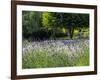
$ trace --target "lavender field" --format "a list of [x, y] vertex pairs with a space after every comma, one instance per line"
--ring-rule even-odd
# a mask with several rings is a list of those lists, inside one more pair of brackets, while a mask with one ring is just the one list
[[38, 68], [43, 68], [62, 67], [66, 67], [85, 66], [89, 66], [89, 47], [90, 29], [89, 20], [90, 15], [87, 13], [77, 13], [63, 12], [41, 11], [22, 11], [22, 67], [23, 69]]
[[22, 58], [22, 67], [23, 69], [32, 68], [42, 68], [57, 67], [70, 67], [75, 66], [73, 67], [78, 66], [89, 66], [89, 40], [87, 39], [83, 39], [79, 40], [51, 40], [37, 41], [29, 42], [26, 40], [23, 41], [23, 49], [22, 53], [23, 51]]

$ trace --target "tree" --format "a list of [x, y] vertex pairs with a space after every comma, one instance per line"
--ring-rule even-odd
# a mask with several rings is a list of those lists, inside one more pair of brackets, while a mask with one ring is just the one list
[[43, 18], [43, 22], [42, 22], [44, 27], [48, 28], [52, 28], [54, 30], [53, 33], [54, 33], [59, 26], [59, 28], [63, 28], [63, 27], [67, 29], [68, 31], [69, 37], [72, 38], [73, 38], [74, 33], [74, 29], [77, 28], [80, 30], [82, 27], [88, 27], [89, 25], [89, 15], [88, 14], [84, 14], [70, 13], [55, 13], [45, 12], [44, 14], [43, 12], [42, 20]]
[[[44, 38], [46, 34], [51, 37], [55, 38], [56, 34], [61, 36], [60, 31], [60, 30], [65, 29], [66, 29], [67, 32], [65, 34], [70, 36], [68, 37], [72, 39], [74, 35], [74, 31], [75, 29], [79, 29], [79, 32], [84, 26], [84, 28], [87, 27], [85, 28], [89, 27], [89, 14], [85, 14], [71, 13], [62, 13], [58, 12], [60, 13], [56, 12], [46, 12], [30, 11], [23, 11], [22, 14], [22, 19], [23, 33], [24, 37], [27, 37], [33, 34], [34, 32], [34, 36], [36, 32], [36, 36], [42, 35]], [[58, 33], [57, 31], [58, 29]]]
[[57, 18], [56, 20], [57, 17], [54, 16], [54, 13], [47, 12], [43, 12], [42, 17], [42, 21], [43, 27], [47, 29], [47, 30], [51, 30], [52, 32], [52, 33], [51, 37], [55, 38], [56, 26], [57, 28], [56, 22]]
[[24, 37], [29, 37], [29, 35], [30, 35], [34, 32], [39, 30], [41, 26], [41, 12], [25, 11], [23, 11], [22, 14], [22, 19], [23, 33]]
[[70, 13], [64, 13], [60, 14], [61, 18], [60, 17], [61, 23], [60, 24], [64, 25], [62, 26], [68, 29], [69, 36], [72, 40], [74, 33], [74, 29], [77, 28], [80, 30], [81, 29], [84, 27], [89, 27], [89, 15], [88, 14], [84, 14]]

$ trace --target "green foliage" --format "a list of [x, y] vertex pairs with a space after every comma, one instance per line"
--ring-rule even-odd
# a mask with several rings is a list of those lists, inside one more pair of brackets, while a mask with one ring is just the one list
[[22, 14], [22, 21], [23, 31], [23, 35], [26, 36], [33, 33], [34, 32], [39, 30], [41, 25], [41, 12], [37, 12], [27, 11], [23, 11]]
[[[45, 68], [49, 67], [47, 68], [52, 67], [70, 67], [75, 66], [73, 67], [78, 66], [89, 66], [89, 48], [86, 43], [81, 43], [83, 42], [79, 43], [77, 44], [79, 44], [81, 49], [80, 50], [76, 52], [70, 48], [70, 50], [65, 51], [67, 50], [63, 49], [61, 50], [56, 53], [55, 52], [54, 50], [58, 50], [57, 49], [55, 46], [57, 46], [57, 43], [54, 47], [52, 44], [51, 47], [52, 48], [48, 48], [45, 44], [45, 48], [42, 47], [42, 50], [39, 46], [38, 50], [34, 51], [35, 50], [31, 51], [26, 52], [28, 53], [23, 53], [22, 56], [22, 62], [23, 60], [22, 67], [23, 69], [32, 68]], [[78, 49], [77, 47], [76, 51]], [[72, 53], [73, 51], [74, 51], [74, 53]], [[50, 53], [48, 52], [51, 51]]]
[[[89, 55], [89, 48], [87, 46], [85, 49], [85, 53], [80, 55], [80, 59], [77, 65], [78, 66], [84, 66], [84, 65], [88, 66], [89, 64], [89, 58], [90, 60]], [[85, 55], [84, 56], [84, 54], [85, 54]]]
[[47, 28], [52, 28], [56, 26], [54, 26], [55, 20], [56, 18], [51, 14], [53, 13], [45, 12], [42, 14], [42, 22], [43, 26]]
[[[32, 37], [32, 34], [34, 37], [35, 33], [37, 38], [40, 34], [38, 35], [36, 34], [41, 32], [45, 33], [45, 31], [48, 35], [49, 36], [55, 38], [57, 34], [58, 35], [61, 35], [61, 37], [63, 36], [59, 33], [63, 33], [64, 35], [66, 34], [67, 37], [72, 38], [73, 38], [74, 34], [74, 31], [75, 29], [80, 31], [81, 29], [85, 28], [89, 28], [89, 14], [85, 14], [71, 13], [63, 13], [49, 12], [45, 12], [29, 11], [23, 11], [22, 14], [22, 19], [23, 33], [23, 37], [27, 37], [28, 36]], [[62, 30], [57, 30], [60, 29]], [[86, 35], [88, 35], [87, 33]], [[65, 29], [65, 32], [64, 31]], [[60, 31], [62, 32], [59, 32]], [[45, 35], [44, 36], [45, 38]]]

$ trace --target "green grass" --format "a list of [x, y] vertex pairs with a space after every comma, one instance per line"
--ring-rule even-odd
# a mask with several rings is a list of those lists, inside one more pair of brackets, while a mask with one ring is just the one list
[[84, 66], [84, 65], [88, 66], [89, 64], [89, 49], [85, 49], [86, 51], [85, 50], [85, 55], [83, 55], [81, 54], [79, 58], [79, 62], [78, 62], [77, 66]]
[[34, 53], [34, 52], [23, 54], [23, 58], [22, 59], [23, 63], [22, 64], [22, 68], [26, 69], [29, 68], [45, 68], [49, 67], [47, 68], [52, 67], [68, 67], [72, 66], [70, 67], [75, 66], [88, 66], [89, 64], [89, 49], [87, 48], [83, 49], [85, 50], [85, 53], [80, 52], [75, 54], [79, 54], [77, 56], [73, 55], [70, 56], [70, 55], [63, 53], [65, 52], [61, 53], [60, 53], [48, 55], [48, 51], [47, 53], [46, 50], [39, 51]]
[[26, 54], [23, 58], [23, 68], [38, 68], [36, 67], [40, 68], [51, 67], [57, 67], [60, 66], [58, 67], [64, 66], [68, 66], [69, 63], [68, 62], [67, 55], [63, 54], [53, 55], [46, 55], [48, 54], [44, 51], [43, 51], [39, 53], [30, 53]]

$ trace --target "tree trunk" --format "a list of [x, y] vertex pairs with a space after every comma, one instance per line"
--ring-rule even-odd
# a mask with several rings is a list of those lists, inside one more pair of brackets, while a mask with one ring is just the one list
[[74, 27], [72, 27], [71, 32], [71, 40], [73, 38], [74, 32]]
[[72, 39], [74, 34], [74, 27], [70, 27], [68, 30], [69, 35], [70, 39]]

